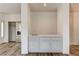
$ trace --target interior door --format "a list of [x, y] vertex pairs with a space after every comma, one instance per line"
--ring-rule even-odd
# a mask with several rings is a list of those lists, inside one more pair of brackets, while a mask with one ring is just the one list
[[9, 41], [16, 41], [16, 23], [14, 22], [10, 22], [9, 25]]

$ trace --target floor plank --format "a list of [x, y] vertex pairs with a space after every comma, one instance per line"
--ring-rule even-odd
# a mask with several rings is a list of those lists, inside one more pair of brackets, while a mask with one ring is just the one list
[[79, 45], [71, 45], [70, 48], [70, 54], [74, 56], [79, 56]]

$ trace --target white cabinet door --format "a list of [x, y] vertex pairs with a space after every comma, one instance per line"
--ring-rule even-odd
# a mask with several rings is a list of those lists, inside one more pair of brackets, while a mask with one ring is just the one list
[[40, 38], [40, 52], [50, 52], [50, 38]]
[[52, 38], [51, 41], [51, 52], [62, 52], [62, 39], [60, 38]]
[[63, 41], [61, 37], [60, 37], [58, 38], [57, 39], [57, 52], [62, 52], [63, 46]]
[[57, 41], [56, 39], [55, 41], [53, 37], [51, 40], [51, 52], [56, 52], [57, 48]]
[[29, 37], [29, 52], [39, 52], [39, 38], [35, 37], [31, 37], [30, 39]]
[[51, 38], [47, 37], [30, 37], [29, 40], [29, 52], [62, 52], [62, 38], [56, 37]]

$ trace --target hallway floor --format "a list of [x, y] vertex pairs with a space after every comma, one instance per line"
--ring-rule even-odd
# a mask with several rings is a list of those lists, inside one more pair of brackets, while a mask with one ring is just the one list
[[12, 42], [8, 42], [10, 43], [6, 43], [0, 44], [0, 56], [16, 56], [21, 55], [20, 52], [21, 47], [20, 49], [20, 43]]
[[79, 45], [71, 45], [70, 48], [70, 54], [74, 56], [79, 56]]
[[0, 44], [0, 56], [66, 56], [68, 55], [64, 55], [60, 53], [30, 53], [26, 55], [25, 53], [25, 55], [21, 54], [21, 47], [20, 49], [21, 43], [11, 42], [7, 43]]

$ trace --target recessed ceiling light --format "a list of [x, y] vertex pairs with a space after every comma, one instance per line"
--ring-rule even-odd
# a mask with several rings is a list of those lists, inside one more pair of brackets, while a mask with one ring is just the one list
[[42, 5], [45, 7], [48, 5], [45, 3]]

